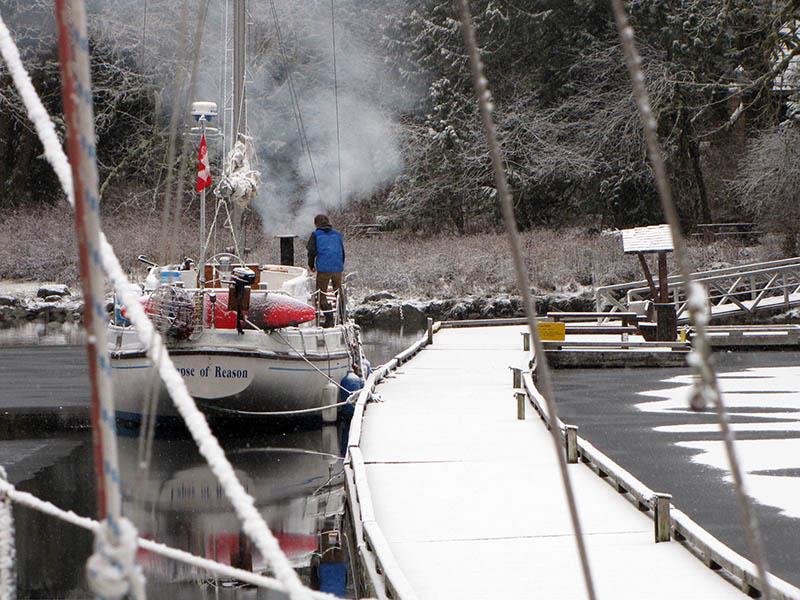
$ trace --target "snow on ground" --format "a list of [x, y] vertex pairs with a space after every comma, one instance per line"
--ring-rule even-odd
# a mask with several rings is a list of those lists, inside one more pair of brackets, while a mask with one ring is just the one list
[[[399, 566], [420, 600], [520, 598], [530, 597], [580, 599], [586, 596], [557, 460], [549, 434], [538, 416], [528, 407], [525, 420], [518, 420], [509, 366], [523, 364], [526, 358], [520, 347], [520, 327], [442, 329], [428, 347], [378, 387], [382, 401], [368, 404], [363, 423], [361, 446], [374, 515]], [[620, 600], [647, 598], [713, 599], [746, 597], [677, 544], [656, 544], [653, 540], [653, 522], [583, 464], [569, 466], [598, 597]]]
[[[725, 402], [733, 421], [732, 428], [738, 435], [747, 434], [749, 439], [738, 439], [736, 448], [746, 477], [748, 493], [756, 502], [777, 508], [783, 515], [800, 519], [800, 439], [795, 432], [800, 432], [800, 366], [794, 367], [759, 367], [721, 374], [719, 378]], [[678, 376], [661, 381], [674, 386], [663, 389], [646, 391], [639, 394], [649, 400], [635, 405], [643, 411], [686, 416], [685, 423], [654, 428], [656, 432], [691, 435], [692, 440], [677, 442], [678, 446], [698, 451], [692, 458], [693, 462], [718, 470], [723, 480], [732, 481], [726, 453], [716, 424], [700, 423], [700, 415], [688, 410], [688, 398], [692, 380], [692, 376]], [[715, 439], [699, 439], [704, 433]]]

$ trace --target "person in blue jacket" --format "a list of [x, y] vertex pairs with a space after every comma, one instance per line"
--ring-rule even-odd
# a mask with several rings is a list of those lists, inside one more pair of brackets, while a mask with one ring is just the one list
[[319, 294], [320, 307], [325, 315], [324, 327], [334, 326], [335, 321], [333, 311], [327, 298], [323, 292], [327, 291], [330, 283], [333, 290], [341, 293], [342, 273], [344, 268], [345, 254], [343, 239], [341, 234], [332, 228], [329, 218], [324, 214], [318, 214], [314, 220], [315, 230], [311, 235], [307, 243], [308, 263], [311, 274], [316, 273], [316, 288]]

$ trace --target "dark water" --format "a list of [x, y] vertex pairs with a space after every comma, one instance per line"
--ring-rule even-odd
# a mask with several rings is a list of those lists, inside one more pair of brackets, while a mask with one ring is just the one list
[[[555, 394], [561, 418], [567, 423], [578, 425], [580, 434], [653, 490], [672, 494], [674, 504], [723, 542], [744, 556], [750, 556], [732, 484], [723, 479], [721, 471], [692, 461], [698, 450], [677, 445], [683, 442], [721, 439], [716, 429], [717, 418], [713, 412], [697, 413], [686, 411], [644, 412], [634, 405], [656, 399], [640, 396], [641, 391], [673, 389], [677, 384], [668, 380], [676, 376], [690, 374], [688, 369], [638, 369], [567, 369], [554, 371]], [[795, 585], [800, 585], [800, 557], [797, 552], [800, 538], [800, 519], [791, 518], [774, 507], [753, 503], [764, 539], [769, 564], [772, 572]], [[767, 352], [722, 352], [713, 355], [719, 375], [759, 367], [800, 367], [800, 352]], [[743, 415], [749, 412], [760, 412], [759, 423], [780, 422], [769, 418], [769, 411], [791, 412], [788, 408], [770, 409], [770, 393], [754, 393], [752, 407], [732, 409], [731, 423], [752, 423], [753, 419]], [[798, 438], [799, 432], [778, 430], [770, 432], [750, 431], [736, 433], [738, 440], [757, 440]], [[669, 432], [654, 431], [655, 427], [686, 424], [714, 424], [714, 433]]]
[[[336, 528], [344, 500], [341, 452], [344, 432], [334, 426], [267, 431], [245, 425], [220, 427], [216, 432], [239, 477], [304, 581], [315, 585], [314, 563], [319, 532]], [[192, 440], [184, 433], [159, 431], [152, 444], [149, 468], [140, 469], [138, 458], [145, 449], [138, 430], [123, 430], [119, 442], [124, 510], [142, 535], [203, 556], [263, 572], [263, 561], [239, 532], [238, 520]], [[88, 386], [81, 329], [31, 324], [21, 329], [0, 331], [0, 408], [38, 407], [43, 410], [87, 404]], [[89, 432], [47, 434], [28, 428], [10, 432], [0, 443], [0, 463], [7, 468], [10, 480], [19, 488], [82, 515], [94, 516], [96, 507], [91, 441]], [[83, 574], [85, 561], [92, 551], [92, 535], [29, 509], [15, 507], [19, 598], [89, 598]], [[140, 552], [139, 561], [147, 569], [149, 598], [280, 598], [284, 595], [248, 588], [234, 588], [226, 581], [215, 581], [172, 562]], [[381, 364], [419, 338], [420, 331], [367, 330], [363, 336], [366, 355], [374, 365]]]

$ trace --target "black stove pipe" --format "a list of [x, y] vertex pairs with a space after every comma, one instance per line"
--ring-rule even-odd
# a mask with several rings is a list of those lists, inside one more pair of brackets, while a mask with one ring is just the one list
[[277, 236], [280, 241], [280, 264], [284, 266], [294, 266], [294, 243], [295, 235], [283, 235]]

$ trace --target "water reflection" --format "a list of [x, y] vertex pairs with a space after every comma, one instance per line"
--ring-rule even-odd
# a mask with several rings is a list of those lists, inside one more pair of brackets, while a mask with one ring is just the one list
[[80, 323], [70, 323], [52, 322], [48, 323], [32, 321], [10, 328], [0, 328], [0, 347], [23, 346], [58, 346], [83, 344], [85, 340], [85, 332]]
[[[134, 435], [119, 439], [120, 463], [123, 485], [123, 510], [136, 525], [141, 535], [202, 556], [249, 570], [264, 572], [267, 566], [257, 551], [240, 531], [240, 524], [224, 492], [191, 439], [154, 439], [149, 467], [137, 463], [142, 439]], [[318, 547], [318, 533], [335, 524], [343, 509], [342, 459], [339, 455], [337, 427], [328, 426], [317, 430], [255, 435], [223, 440], [223, 445], [237, 475], [294, 566], [305, 574]], [[151, 575], [170, 582], [193, 581], [199, 576], [189, 568], [155, 556], [141, 555], [140, 559]]]
[[[320, 532], [335, 529], [343, 504], [341, 445], [344, 433], [331, 426], [321, 429], [279, 432], [252, 429], [227, 431], [220, 440], [236, 472], [303, 579], [313, 584]], [[125, 430], [119, 441], [125, 513], [134, 521], [141, 535], [207, 557], [261, 572], [265, 562], [241, 535], [239, 522], [194, 443], [186, 434], [163, 437], [164, 431], [153, 441], [151, 460], [147, 469], [139, 468], [139, 431]], [[0, 331], [0, 347], [16, 346], [0, 356], [5, 386], [0, 399], [7, 406], [60, 406], [66, 404], [88, 404], [89, 388], [85, 373], [85, 351], [79, 346], [84, 338], [81, 328], [70, 324], [33, 323]], [[18, 487], [82, 515], [95, 515], [95, 488], [90, 433], [16, 433], [0, 442], [2, 462], [11, 466]], [[15, 508], [17, 539], [19, 596], [33, 598], [90, 597], [83, 573], [92, 546], [91, 534], [27, 509]], [[207, 575], [143, 552], [139, 555], [148, 572], [148, 597], [175, 600], [186, 598], [274, 599], [285, 595], [258, 589], [230, 587], [230, 582], [207, 580]], [[364, 352], [375, 366], [385, 362], [419, 338], [423, 331], [400, 328], [363, 330]], [[347, 558], [331, 554], [343, 563]]]
[[365, 354], [375, 367], [386, 362], [418, 340], [425, 330], [414, 327], [405, 327], [401, 324], [398, 328], [365, 328], [362, 332], [362, 340]]

